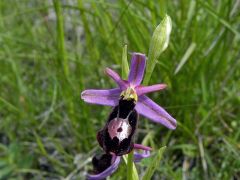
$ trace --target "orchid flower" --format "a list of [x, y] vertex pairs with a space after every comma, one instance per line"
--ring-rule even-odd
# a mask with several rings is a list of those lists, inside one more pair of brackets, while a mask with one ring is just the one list
[[86, 90], [81, 93], [81, 97], [85, 102], [95, 104], [110, 106], [114, 106], [118, 105], [119, 97], [120, 99], [121, 94], [126, 94], [133, 97], [137, 100], [136, 106], [135, 108], [138, 113], [146, 117], [155, 122], [163, 125], [170, 129], [175, 129], [177, 125], [176, 120], [170, 115], [161, 107], [145, 95], [146, 94], [152, 92], [161, 90], [167, 87], [165, 84], [157, 84], [149, 86], [145, 86], [141, 85], [144, 74], [146, 63], [146, 55], [139, 53], [133, 53], [132, 56], [130, 71], [128, 78], [128, 80], [121, 79], [119, 75], [115, 72], [109, 68], [106, 68], [105, 73], [109, 76], [115, 81], [119, 88], [99, 90], [92, 89]]
[[[113, 154], [107, 154], [109, 155], [104, 154], [105, 156], [105, 158], [103, 158], [103, 156], [98, 160], [95, 159], [96, 162], [93, 163], [95, 167], [95, 169], [104, 169], [103, 171], [99, 172], [96, 173], [98, 174], [87, 174], [87, 179], [90, 180], [99, 180], [103, 179], [112, 174], [116, 171], [121, 161], [121, 156], [116, 156]], [[134, 150], [143, 150], [144, 152], [142, 153], [134, 152], [134, 162], [139, 162], [144, 158], [148, 158], [150, 155], [151, 148], [149, 147], [138, 144], [134, 144]], [[108, 162], [109, 160], [108, 161], [109, 156], [111, 157], [110, 162]]]

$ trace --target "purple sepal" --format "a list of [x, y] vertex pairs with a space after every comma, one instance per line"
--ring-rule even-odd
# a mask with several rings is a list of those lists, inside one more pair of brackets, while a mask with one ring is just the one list
[[121, 158], [120, 156], [115, 156], [114, 159], [115, 157], [114, 163], [113, 161], [112, 165], [102, 172], [98, 174], [93, 175], [89, 174], [87, 174], [87, 179], [90, 180], [101, 180], [114, 173], [117, 169], [119, 165]]
[[143, 158], [147, 158], [150, 157], [150, 152], [152, 149], [153, 148], [149, 147], [139, 144], [134, 144], [134, 150], [143, 150], [143, 153], [134, 152], [134, 162], [136, 162], [136, 163], [141, 161]]
[[165, 88], [166, 88], [166, 84], [155, 84], [157, 85], [146, 86], [142, 86], [140, 85], [135, 88], [136, 91], [138, 96], [139, 96], [149, 93], [161, 90]]
[[144, 95], [144, 94], [160, 90], [165, 88], [167, 86], [164, 84], [159, 84], [148, 86], [141, 86], [140, 84], [143, 78], [146, 62], [146, 55], [139, 53], [132, 53], [131, 67], [130, 72], [128, 77], [128, 81], [122, 80], [118, 74], [111, 69], [107, 68], [105, 72], [118, 84], [119, 88], [114, 89], [102, 90], [86, 90], [82, 92], [81, 97], [85, 102], [95, 104], [111, 106], [114, 106], [118, 105], [120, 95], [122, 91], [128, 88], [133, 88], [136, 92], [138, 96], [138, 100], [135, 108], [138, 112], [140, 114], [146, 117], [155, 122], [160, 123], [170, 129], [175, 129], [177, 125], [176, 120], [170, 115], [161, 107]]
[[146, 117], [155, 122], [160, 123], [170, 129], [175, 129], [177, 125], [177, 123], [175, 119], [167, 113], [164, 109], [154, 102], [149, 98], [144, 95], [140, 96], [135, 109], [136, 109], [138, 113]]
[[129, 83], [134, 86], [136, 86], [140, 84], [143, 78], [146, 62], [146, 56], [144, 54], [138, 53], [133, 53], [132, 56], [130, 72], [128, 78]]
[[129, 85], [128, 82], [121, 79], [118, 73], [117, 73], [111, 69], [110, 68], [106, 68], [105, 71], [105, 73], [113, 79], [118, 85], [121, 90], [125, 90]]
[[95, 90], [91, 89], [83, 91], [81, 94], [81, 99], [88, 103], [95, 104], [111, 106], [116, 106], [118, 103], [118, 101], [121, 91], [119, 88], [114, 88], [116, 89], [99, 90]]
[[144, 158], [146, 158], [150, 157], [150, 151], [144, 150], [144, 152], [142, 153], [134, 152], [134, 162], [138, 163], [139, 162]]

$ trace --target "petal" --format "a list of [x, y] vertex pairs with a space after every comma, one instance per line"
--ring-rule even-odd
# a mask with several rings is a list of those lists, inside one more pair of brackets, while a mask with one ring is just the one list
[[143, 150], [145, 151], [142, 153], [134, 152], [134, 162], [136, 162], [136, 163], [141, 161], [143, 158], [147, 158], [150, 157], [151, 153], [150, 155], [150, 151]]
[[140, 84], [143, 78], [146, 62], [146, 56], [144, 54], [138, 53], [133, 53], [131, 62], [131, 66], [129, 75], [128, 80], [132, 85], [136, 86]]
[[150, 152], [152, 149], [152, 148], [139, 144], [134, 144], [134, 149], [140, 149], [145, 151], [142, 153], [134, 152], [134, 162], [140, 162], [143, 158], [147, 158], [150, 157]]
[[152, 92], [158, 91], [163, 89], [167, 87], [167, 85], [165, 84], [155, 84], [157, 85], [145, 86], [141, 86], [141, 85], [136, 87], [135, 89], [137, 93], [138, 97], [139, 96]]
[[170, 129], [175, 129], [177, 125], [177, 124], [176, 120], [172, 117], [161, 107], [154, 102], [149, 98], [144, 95], [142, 96], [140, 96], [135, 109], [136, 109], [138, 113], [146, 117], [155, 122], [160, 123], [169, 128]]
[[121, 90], [125, 90], [128, 86], [128, 83], [126, 81], [122, 80], [118, 74], [119, 73], [117, 73], [111, 69], [110, 68], [106, 68], [105, 71], [105, 73], [113, 79], [118, 85]]
[[145, 146], [141, 144], [134, 144], [134, 149], [138, 149], [143, 150], [150, 151], [153, 149], [151, 147]]
[[94, 175], [87, 174], [87, 179], [90, 180], [101, 180], [114, 173], [117, 169], [119, 165], [121, 159], [120, 156], [115, 156], [115, 158], [114, 156], [115, 160], [112, 164], [112, 165], [102, 172], [98, 174]]
[[94, 90], [92, 89], [83, 91], [81, 94], [81, 100], [82, 98], [85, 102], [95, 104], [111, 106], [116, 106], [118, 103], [119, 97], [121, 92], [122, 91], [118, 88], [114, 89], [100, 90]]

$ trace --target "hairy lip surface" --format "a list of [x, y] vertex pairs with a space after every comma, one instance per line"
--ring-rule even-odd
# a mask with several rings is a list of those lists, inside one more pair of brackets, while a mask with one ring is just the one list
[[132, 129], [130, 123], [129, 125], [128, 119], [116, 118], [114, 119], [113, 120], [109, 122], [108, 127], [108, 132], [112, 140], [115, 137], [117, 137], [119, 140], [120, 143], [123, 139], [128, 138], [131, 133]]

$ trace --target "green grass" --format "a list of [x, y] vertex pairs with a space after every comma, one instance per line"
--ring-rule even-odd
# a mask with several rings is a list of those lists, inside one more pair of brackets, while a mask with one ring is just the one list
[[[150, 97], [167, 109], [178, 120], [178, 127], [174, 132], [143, 118], [140, 119], [137, 142], [150, 145], [156, 150], [163, 146], [167, 146], [160, 164], [156, 169], [154, 176], [158, 179], [240, 179], [240, 100], [239, 96], [240, 82], [240, 6], [238, 0], [194, 0], [190, 1], [138, 0], [132, 1], [120, 0], [113, 3], [109, 1], [80, 0], [59, 2], [21, 0], [0, 0], [0, 179], [44, 179], [48, 177], [52, 178], [84, 179], [85, 174], [91, 167], [91, 156], [100, 149], [96, 140], [96, 133], [104, 124], [110, 111], [109, 107], [85, 104], [80, 98], [80, 92], [85, 89], [92, 88], [108, 88], [116, 86], [104, 73], [104, 67], [110, 67], [121, 74], [122, 52], [124, 45], [128, 45], [128, 57], [130, 61], [130, 53], [135, 51], [147, 54], [151, 37], [154, 30], [166, 13], [171, 17], [173, 26], [169, 46], [159, 57], [149, 84], [164, 83], [168, 84], [168, 89], [159, 93], [152, 93]], [[126, 166], [123, 162], [119, 169], [110, 179], [126, 179]], [[140, 178], [142, 177], [150, 162], [145, 161], [137, 165]]]

